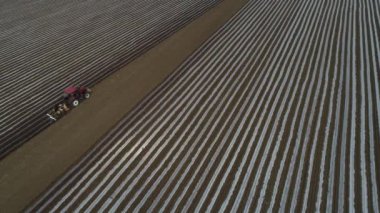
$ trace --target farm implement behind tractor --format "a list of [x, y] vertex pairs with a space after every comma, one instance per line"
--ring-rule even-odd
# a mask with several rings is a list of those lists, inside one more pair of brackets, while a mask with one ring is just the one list
[[71, 86], [64, 89], [64, 93], [62, 99], [62, 101], [54, 106], [54, 108], [50, 110], [47, 114], [47, 115], [51, 120], [55, 121], [59, 119], [69, 112], [72, 109], [78, 106], [80, 102], [91, 97], [91, 89], [84, 87]]

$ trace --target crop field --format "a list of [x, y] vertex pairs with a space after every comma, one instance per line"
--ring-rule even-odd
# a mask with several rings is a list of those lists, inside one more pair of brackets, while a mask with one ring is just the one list
[[252, 0], [159, 86], [125, 117], [78, 163], [30, 206], [29, 211], [73, 211], [94, 210], [117, 211], [128, 210], [192, 212], [214, 211], [229, 212], [266, 211], [305, 212], [316, 211], [329, 212], [358, 211], [379, 212], [380, 156], [380, 93], [379, 83], [380, 61], [380, 4], [379, 0], [303, 1], [272, 1]]
[[79, 85], [92, 86], [113, 72], [117, 70], [203, 13], [221, 1], [217, 0], [193, 0], [189, 1], [175, 0], [149, 0], [135, 1], [131, 0], [123, 1], [118, 0], [60, 1], [14, 1], [6, 0], [1, 2], [0, 26], [0, 159], [46, 127], [50, 124], [45, 114], [60, 100], [64, 88], [71, 85]]

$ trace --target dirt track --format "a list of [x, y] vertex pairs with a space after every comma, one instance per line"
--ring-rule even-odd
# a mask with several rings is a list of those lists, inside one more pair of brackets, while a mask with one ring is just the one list
[[124, 115], [157, 85], [224, 23], [247, 1], [226, 0], [192, 23], [152, 49], [124, 68], [107, 78], [96, 86], [93, 97], [60, 121], [42, 132], [20, 148], [13, 152], [0, 162], [0, 210], [8, 212], [17, 212], [24, 207], [58, 177], [72, 164], [77, 161], [79, 157], [113, 126]]
[[323, 1], [252, 1], [227, 25], [217, 33], [170, 77], [127, 116], [79, 163], [31, 207], [40, 210], [108, 210], [195, 211], [216, 210], [229, 212], [255, 210], [283, 211], [287, 212], [302, 211], [342, 212], [349, 211], [379, 212], [380, 172], [379, 159], [380, 123], [379, 116], [380, 106], [379, 69], [380, 2], [367, 0]]

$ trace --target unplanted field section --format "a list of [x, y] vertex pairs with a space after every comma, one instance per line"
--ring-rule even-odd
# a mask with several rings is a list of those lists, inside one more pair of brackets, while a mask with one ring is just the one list
[[210, 211], [233, 212], [264, 211], [299, 212], [341, 212], [348, 211], [379, 212], [379, 161], [379, 114], [380, 109], [379, 70], [380, 2], [367, 0], [317, 1], [272, 1], [252, 0], [165, 81], [114, 128], [77, 164], [31, 206], [28, 211], [103, 211], [198, 212]]
[[186, 24], [220, 2], [219, 0], [148, 0], [136, 1], [130, 0], [122, 1], [118, 0], [60, 1], [15, 1], [5, 0], [0, 10], [0, 155], [0, 159], [9, 152], [49, 125], [49, 122], [45, 114], [60, 98], [65, 87], [72, 85], [92, 86], [111, 73], [117, 70], [136, 57], [154, 45], [166, 38]]

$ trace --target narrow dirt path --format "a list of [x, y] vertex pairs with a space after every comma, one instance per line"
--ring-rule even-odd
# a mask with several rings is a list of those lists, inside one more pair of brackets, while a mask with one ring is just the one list
[[43, 191], [58, 177], [75, 162], [124, 115], [163, 80], [193, 52], [246, 3], [246, 0], [224, 0], [224, 1], [181, 30], [123, 68], [94, 87], [94, 96], [58, 122], [42, 132], [20, 148], [13, 152], [0, 162], [0, 209], [9, 212], [16, 212], [22, 209], [33, 199]]

